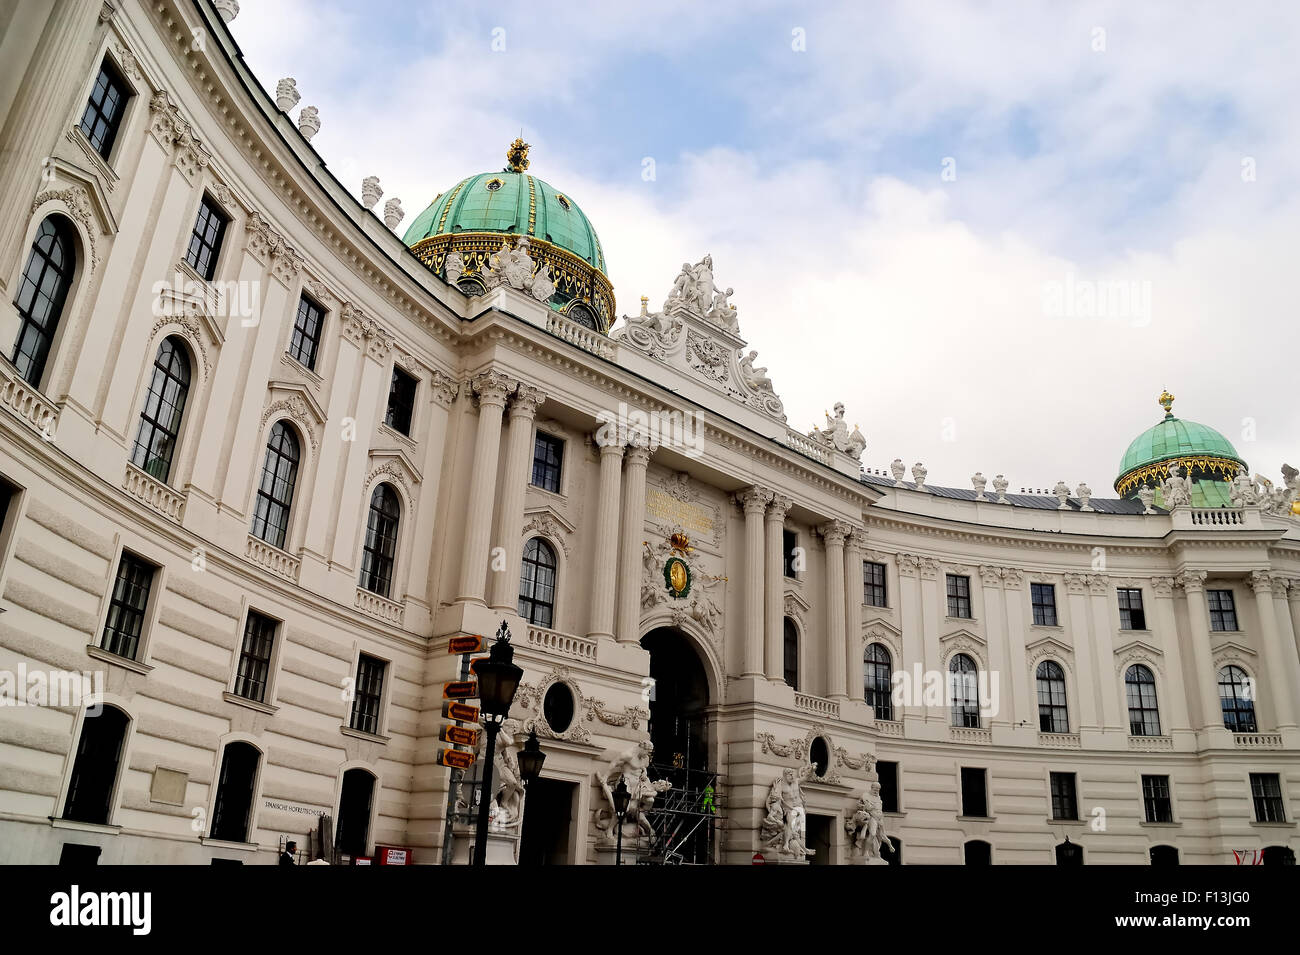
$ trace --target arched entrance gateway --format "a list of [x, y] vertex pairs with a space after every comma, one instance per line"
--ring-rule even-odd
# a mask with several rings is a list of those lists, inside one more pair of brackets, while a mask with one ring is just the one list
[[716, 831], [720, 805], [717, 792], [716, 737], [710, 706], [710, 683], [705, 665], [690, 638], [674, 627], [660, 627], [646, 634], [640, 643], [650, 653], [649, 732], [654, 749], [649, 773], [653, 780], [665, 780], [673, 785], [659, 796], [649, 817], [655, 833], [647, 861], [671, 864], [709, 864], [716, 860]]

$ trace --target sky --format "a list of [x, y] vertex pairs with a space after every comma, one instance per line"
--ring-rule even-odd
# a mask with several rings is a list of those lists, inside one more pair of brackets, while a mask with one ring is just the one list
[[930, 484], [969, 487], [972, 473], [1005, 474], [1014, 490], [1087, 482], [1098, 497], [1108, 496], [1127, 443], [1163, 416], [1156, 399], [1165, 387], [1176, 396], [1175, 414], [1221, 430], [1254, 471], [1276, 480], [1283, 460], [1300, 467], [1300, 429], [1293, 389], [1300, 216], [1300, 4], [1239, 2], [1050, 3], [1006, 2], [737, 3], [427, 2], [392, 0], [246, 0], [230, 28], [255, 74], [273, 96], [277, 80], [290, 75], [323, 124], [313, 143], [334, 175], [359, 196], [362, 178], [373, 174], [407, 212], [399, 232], [437, 195], [468, 175], [503, 168], [505, 147], [519, 134], [532, 145], [530, 170], [576, 201], [599, 231], [621, 316], [662, 302], [682, 264], [712, 253], [717, 284], [733, 288], [741, 329], [784, 402], [791, 427], [807, 432], [837, 400], [866, 435], [865, 468], [924, 462]]

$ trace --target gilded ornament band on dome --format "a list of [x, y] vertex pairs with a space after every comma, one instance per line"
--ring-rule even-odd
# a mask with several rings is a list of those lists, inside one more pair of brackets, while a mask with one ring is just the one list
[[1176, 464], [1187, 476], [1197, 471], [1213, 474], [1222, 474], [1222, 480], [1229, 481], [1244, 467], [1241, 462], [1224, 457], [1195, 455], [1175, 457], [1143, 466], [1125, 473], [1115, 483], [1115, 489], [1121, 496], [1125, 496], [1150, 480], [1158, 484], [1169, 478], [1169, 467]]
[[535, 181], [532, 176], [527, 176], [529, 191], [529, 196], [528, 235], [533, 236], [536, 234], [535, 226], [536, 222], [536, 196]]

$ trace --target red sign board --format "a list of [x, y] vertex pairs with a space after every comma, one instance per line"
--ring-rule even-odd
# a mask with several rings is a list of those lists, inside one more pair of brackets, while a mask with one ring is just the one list
[[472, 728], [455, 725], [445, 725], [441, 728], [440, 739], [453, 744], [475, 748], [478, 743], [478, 731]]
[[468, 704], [448, 701], [442, 704], [442, 717], [464, 722], [475, 723], [479, 721], [479, 708]]
[[413, 865], [413, 851], [406, 847], [382, 846], [376, 846], [374, 857], [377, 865]]
[[461, 750], [444, 748], [439, 750], [438, 762], [441, 765], [464, 770], [470, 768], [475, 760], [475, 754]]
[[481, 635], [466, 635], [449, 638], [448, 653], [455, 655], [473, 653], [481, 651], [483, 639]]
[[444, 699], [464, 699], [478, 697], [478, 686], [477, 681], [454, 681], [444, 684]]
[[761, 852], [756, 852], [752, 858], [752, 865], [764, 865], [766, 862], [765, 858]]

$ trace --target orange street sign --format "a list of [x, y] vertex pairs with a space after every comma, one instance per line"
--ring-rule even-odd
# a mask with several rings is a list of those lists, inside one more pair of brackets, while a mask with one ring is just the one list
[[456, 702], [444, 702], [442, 709], [442, 717], [464, 722], [475, 723], [479, 721], [479, 709], [468, 704]]
[[444, 684], [444, 699], [462, 699], [473, 698], [478, 695], [478, 688], [477, 681], [453, 681]]
[[481, 651], [483, 639], [481, 635], [466, 635], [449, 638], [448, 653], [455, 655], [473, 653]]
[[469, 672], [472, 674], [477, 675], [477, 664], [481, 662], [486, 662], [490, 659], [487, 657], [474, 657], [469, 662]]
[[455, 749], [440, 749], [438, 759], [439, 764], [450, 767], [465, 770], [469, 769], [475, 761], [475, 754]]
[[440, 739], [453, 744], [475, 748], [478, 742], [478, 731], [468, 727], [453, 725], [445, 725], [441, 728]]

